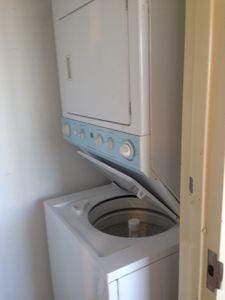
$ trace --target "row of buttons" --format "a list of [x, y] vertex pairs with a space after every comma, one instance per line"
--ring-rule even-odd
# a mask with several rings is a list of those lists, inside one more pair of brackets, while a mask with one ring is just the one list
[[[134, 156], [134, 148], [130, 141], [125, 141], [121, 146], [119, 150], [120, 154], [120, 155], [129, 160], [131, 160]], [[114, 147], [114, 142], [112, 138], [108, 138], [105, 144], [108, 149], [112, 150]], [[100, 135], [98, 135], [95, 141], [96, 144], [99, 145], [99, 146], [104, 144], [104, 141], [102, 136]]]
[[[131, 142], [127, 140], [120, 146], [119, 152], [121, 156], [128, 160], [132, 160], [134, 156], [134, 147]], [[114, 147], [114, 140], [110, 137], [108, 138], [106, 142], [105, 143], [103, 138], [99, 133], [95, 139], [95, 144], [98, 146], [104, 145], [110, 150], [112, 150]], [[71, 134], [71, 129], [69, 125], [70, 124], [63, 124], [62, 131], [64, 136], [69, 137]], [[74, 130], [73, 134], [83, 140], [86, 138], [86, 135], [84, 130], [82, 129], [78, 130]]]
[[108, 138], [106, 142], [104, 142], [104, 140], [102, 136], [100, 135], [99, 134], [95, 140], [96, 145], [101, 146], [101, 145], [105, 145], [109, 150], [112, 150], [114, 147], [114, 142], [112, 138]]

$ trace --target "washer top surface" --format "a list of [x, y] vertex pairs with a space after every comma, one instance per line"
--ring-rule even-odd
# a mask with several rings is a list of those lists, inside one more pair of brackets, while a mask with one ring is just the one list
[[[111, 255], [116, 252], [135, 246], [142, 247], [147, 243], [152, 243], [157, 249], [157, 240], [165, 240], [169, 245], [171, 240], [168, 236], [177, 226], [174, 220], [166, 215], [165, 211], [149, 198], [149, 201], [137, 199], [130, 193], [122, 189], [115, 184], [112, 183], [108, 185], [103, 186], [66, 196], [46, 201], [45, 205], [53, 211], [66, 226], [85, 246], [95, 257], [105, 257]], [[104, 204], [107, 201], [111, 202], [108, 210], [116, 205], [117, 209], [127, 207], [123, 201], [125, 198], [129, 208], [134, 204], [144, 211], [150, 211], [159, 216], [162, 217], [163, 221], [161, 225], [163, 228], [162, 233], [139, 238], [133, 237], [123, 237], [103, 232], [96, 227], [104, 225], [101, 222], [96, 224], [96, 216], [102, 216], [101, 212], [103, 207], [105, 210]], [[95, 222], [95, 227], [90, 223]], [[135, 201], [129, 201], [129, 199], [135, 199]], [[117, 201], [114, 206], [113, 201]]]

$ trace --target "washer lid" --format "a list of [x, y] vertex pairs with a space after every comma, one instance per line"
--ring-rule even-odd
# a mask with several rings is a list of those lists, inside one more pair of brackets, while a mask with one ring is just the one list
[[173, 218], [177, 220], [179, 213], [179, 205], [175, 199], [171, 195], [168, 191], [169, 196], [164, 200], [157, 198], [146, 188], [133, 178], [97, 159], [91, 155], [77, 150], [77, 153], [94, 164], [106, 177], [116, 183], [122, 188], [126, 190], [131, 192], [141, 199], [148, 198], [160, 207], [165, 211], [171, 216], [171, 212], [173, 214]]

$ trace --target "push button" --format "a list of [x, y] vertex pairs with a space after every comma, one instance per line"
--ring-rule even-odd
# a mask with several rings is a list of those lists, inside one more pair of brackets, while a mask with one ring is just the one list
[[85, 134], [84, 130], [81, 130], [79, 133], [80, 140], [81, 138], [82, 140], [85, 139]]
[[69, 124], [63, 124], [62, 128], [62, 132], [64, 136], [69, 137], [71, 135], [71, 131], [70, 126]]
[[102, 136], [100, 135], [99, 134], [95, 140], [96, 145], [98, 145], [99, 146], [104, 144], [104, 141]]
[[114, 147], [114, 142], [112, 138], [109, 138], [106, 143], [106, 147], [110, 150], [112, 150]]

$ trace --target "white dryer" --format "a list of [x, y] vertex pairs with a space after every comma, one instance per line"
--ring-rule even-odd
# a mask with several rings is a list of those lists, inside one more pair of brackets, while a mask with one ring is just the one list
[[55, 300], [178, 300], [178, 253], [179, 237], [178, 214], [170, 205], [163, 203], [135, 180], [127, 175], [91, 157], [84, 155], [104, 172], [107, 177], [111, 179], [112, 183], [108, 185], [46, 201], [45, 208], [50, 259]]
[[87, 151], [134, 172], [147, 176], [150, 181], [156, 182], [158, 194], [164, 186], [178, 199], [179, 195], [181, 119], [184, 34], [184, 0], [56, 0], [52, 0], [61, 97], [63, 117], [62, 124], [65, 139], [75, 145], [83, 148]]

